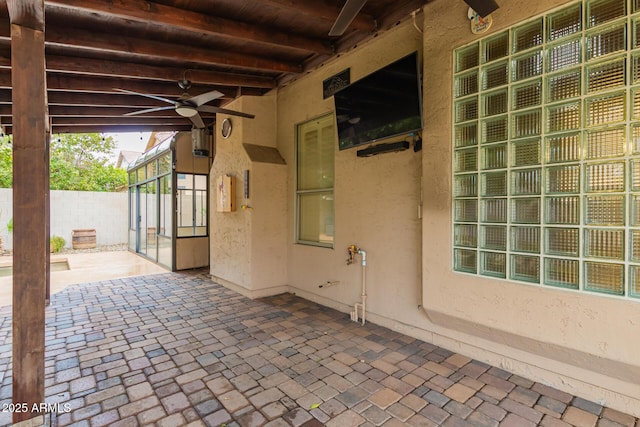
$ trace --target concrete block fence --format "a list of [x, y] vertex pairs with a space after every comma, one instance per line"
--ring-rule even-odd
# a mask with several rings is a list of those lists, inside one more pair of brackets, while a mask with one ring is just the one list
[[[51, 194], [51, 234], [63, 237], [68, 248], [72, 248], [72, 229], [96, 229], [96, 242], [98, 246], [122, 244], [127, 243], [128, 217], [128, 200], [126, 192], [118, 193], [71, 191], [53, 190]], [[12, 236], [8, 233], [7, 224], [13, 215], [12, 206], [12, 189], [0, 189], [0, 235], [2, 239], [4, 250], [12, 250]]]

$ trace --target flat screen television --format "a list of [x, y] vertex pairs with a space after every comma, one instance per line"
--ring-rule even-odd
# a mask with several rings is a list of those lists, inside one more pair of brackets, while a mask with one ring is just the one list
[[420, 89], [420, 80], [418, 68], [417, 53], [414, 52], [360, 79], [334, 94], [334, 98], [338, 133], [339, 149], [343, 150], [395, 136], [410, 134], [422, 130], [422, 115]]

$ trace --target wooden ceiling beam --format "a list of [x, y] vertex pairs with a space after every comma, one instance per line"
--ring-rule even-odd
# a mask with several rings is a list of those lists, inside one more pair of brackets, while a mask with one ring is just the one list
[[[147, 125], [154, 125], [159, 124], [164, 126], [175, 125], [191, 124], [190, 120], [175, 113], [172, 115], [165, 113], [165, 117], [157, 116], [148, 117], [144, 116], [94, 116], [90, 115], [78, 116], [63, 116], [51, 115], [51, 121], [54, 126], [78, 126], [101, 125], [116, 125], [129, 126], [134, 124]], [[13, 122], [12, 117], [2, 114], [2, 126], [11, 126]], [[210, 122], [215, 120], [215, 115], [202, 115], [203, 120]], [[6, 113], [6, 107], [0, 107], [1, 112]]]
[[[61, 117], [72, 118], [77, 117], [84, 118], [88, 117], [99, 118], [123, 118], [128, 119], [127, 114], [139, 111], [141, 108], [112, 107], [108, 107], [55, 105], [50, 105], [48, 111], [50, 117]], [[135, 117], [148, 118], [163, 118], [173, 120], [180, 117], [174, 110], [166, 110], [148, 113]], [[0, 104], [0, 117], [12, 117], [12, 109], [10, 104]], [[216, 115], [212, 113], [201, 113], [202, 118], [212, 118]], [[7, 119], [4, 119], [3, 123], [6, 125]]]
[[[271, 89], [275, 87], [275, 79], [269, 77], [244, 74], [238, 74], [196, 69], [186, 69], [175, 67], [154, 66], [136, 63], [67, 56], [47, 54], [46, 59], [47, 71], [53, 72], [110, 77], [118, 77], [134, 79], [157, 80], [176, 82], [185, 76], [194, 83], [224, 86], [236, 86], [256, 88]], [[10, 58], [10, 51], [0, 48], [0, 68], [9, 69], [11, 65]]]
[[[141, 96], [135, 96], [123, 94], [69, 92], [59, 91], [49, 91], [47, 96], [49, 106], [69, 106], [92, 107], [105, 107], [138, 109], [158, 107], [169, 105], [160, 101]], [[4, 89], [0, 88], [0, 105], [10, 105], [12, 101], [11, 98], [11, 89]]]
[[7, 8], [11, 23], [23, 27], [29, 28], [40, 31], [44, 31], [45, 24], [44, 5], [44, 0], [6, 0]]
[[55, 126], [77, 126], [100, 125], [160, 125], [164, 126], [173, 125], [182, 125], [187, 124], [191, 126], [190, 120], [176, 114], [173, 118], [158, 118], [137, 116], [117, 117], [52, 117], [52, 124]]
[[[49, 115], [52, 117], [83, 117], [87, 116], [94, 117], [113, 117], [122, 117], [127, 114], [139, 111], [141, 108], [107, 107], [108, 106], [94, 107], [75, 106], [59, 105], [51, 105], [49, 108]], [[142, 114], [140, 117], [166, 118], [172, 118], [179, 117], [175, 111], [173, 109]], [[6, 115], [7, 109], [10, 113], [10, 106], [0, 105], [0, 115]], [[202, 113], [201, 117], [213, 117], [216, 115], [209, 113]]]
[[[162, 125], [158, 124], [154, 125], [143, 125], [139, 124], [123, 125], [102, 125], [80, 126], [53, 125], [52, 129], [52, 134], [74, 133], [116, 133], [139, 132], [150, 132], [155, 131], [159, 132], [172, 131], [190, 131], [192, 127], [189, 123], [181, 125]], [[11, 133], [11, 128], [7, 128], [7, 133]]]
[[[115, 54], [156, 60], [161, 59], [183, 61], [189, 63], [197, 63], [212, 66], [220, 66], [238, 68], [246, 70], [254, 70], [270, 72], [290, 72], [297, 73], [301, 71], [301, 67], [296, 64], [253, 55], [230, 52], [217, 51], [212, 49], [161, 42], [149, 39], [143, 39], [103, 33], [75, 28], [61, 28], [48, 25], [45, 34], [46, 46], [58, 46], [73, 49], [81, 58], [84, 52], [94, 52], [102, 55]], [[10, 40], [9, 20], [0, 18], [0, 40]]]
[[[50, 107], [55, 106], [66, 106], [97, 107], [104, 106], [139, 109], [165, 106], [169, 104], [149, 98], [140, 96], [139, 97], [122, 94], [101, 94], [74, 92], [50, 91], [48, 94], [48, 103]], [[0, 104], [6, 97], [6, 93], [11, 93], [10, 90], [0, 90]]]
[[47, 55], [47, 70], [64, 73], [72, 73], [140, 79], [164, 80], [176, 82], [185, 76], [194, 83], [224, 86], [238, 86], [270, 89], [275, 87], [275, 80], [268, 77], [236, 74], [194, 69], [185, 69], [174, 67], [153, 66], [135, 63], [54, 55]]
[[301, 68], [297, 65], [271, 59], [231, 52], [225, 52], [170, 43], [165, 43], [147, 39], [140, 39], [110, 34], [101, 34], [85, 30], [52, 28], [48, 27], [45, 34], [47, 45], [55, 45], [77, 49], [79, 53], [83, 51], [93, 51], [101, 54], [110, 53], [144, 57], [152, 59], [163, 59], [178, 60], [209, 65], [225, 66], [262, 71], [299, 72]]
[[104, 106], [130, 108], [134, 108], [138, 109], [166, 106], [169, 104], [149, 98], [141, 96], [135, 96], [123, 94], [88, 93], [78, 92], [48, 91], [48, 102], [49, 106], [57, 105], [58, 106], [72, 106], [95, 107]]
[[47, 0], [47, 7], [54, 5], [63, 8], [75, 10], [82, 10], [103, 15], [145, 23], [151, 23], [178, 28], [196, 33], [235, 39], [262, 44], [274, 45], [300, 51], [331, 54], [333, 49], [321, 40], [301, 36], [246, 23], [203, 14], [174, 7], [142, 0], [121, 0], [115, 1], [93, 0]]
[[[124, 89], [146, 94], [166, 97], [170, 99], [180, 97], [183, 91], [175, 83], [114, 78], [98, 77], [87, 77], [83, 75], [73, 75], [57, 73], [47, 73], [47, 86], [49, 91], [82, 92], [105, 93], [116, 93], [116, 89]], [[234, 99], [235, 93], [229, 96], [225, 94], [231, 92], [229, 87], [198, 85], [192, 85], [188, 92], [192, 95], [196, 95], [216, 89], [226, 95], [219, 100]], [[11, 89], [11, 71], [0, 70], [0, 88]], [[248, 88], [243, 90], [244, 94], [259, 96], [263, 93], [260, 89]]]
[[[124, 89], [141, 93], [173, 98], [181, 96], [184, 92], [176, 83], [167, 82], [136, 80], [118, 78], [96, 77], [80, 75], [73, 75], [57, 73], [47, 73], [47, 82], [49, 90], [76, 91], [85, 92], [108, 93], [115, 93], [115, 89]], [[232, 90], [228, 87], [193, 84], [189, 90], [190, 95], [196, 95], [213, 90], [218, 90], [225, 95], [220, 99], [234, 99], [235, 93], [231, 94]], [[262, 94], [262, 90], [251, 88], [247, 88], [245, 93], [256, 95]], [[2, 81], [2, 73], [0, 70], [0, 81]]]
[[[329, 23], [334, 23], [340, 13], [340, 9], [330, 6], [316, 0], [307, 1], [301, 0], [256, 0], [256, 2], [276, 7], [289, 9], [297, 13], [307, 15], [312, 19], [321, 19], [325, 20]], [[367, 32], [373, 32], [376, 28], [376, 22], [373, 16], [367, 14], [361, 11], [353, 20], [350, 27]]]

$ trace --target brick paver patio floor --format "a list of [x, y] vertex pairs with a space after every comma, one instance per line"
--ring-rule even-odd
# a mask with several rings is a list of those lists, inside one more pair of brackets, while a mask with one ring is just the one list
[[[47, 311], [46, 396], [47, 403], [60, 403], [58, 414], [50, 416], [51, 425], [95, 426], [302, 426], [466, 426], [640, 426], [640, 422], [633, 417], [534, 382], [452, 352], [369, 323], [364, 327], [350, 321], [347, 315], [288, 294], [253, 301], [211, 282], [204, 270], [188, 273], [171, 273], [76, 285], [54, 295]], [[11, 402], [11, 307], [0, 308], [0, 404]], [[0, 411], [0, 425], [10, 424], [10, 413]]]

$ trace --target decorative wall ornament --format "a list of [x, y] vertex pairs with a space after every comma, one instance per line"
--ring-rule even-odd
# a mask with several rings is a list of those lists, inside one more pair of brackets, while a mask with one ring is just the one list
[[489, 30], [492, 24], [492, 17], [489, 15], [484, 18], [481, 17], [476, 11], [469, 7], [468, 13], [468, 17], [470, 21], [471, 32], [474, 34], [480, 34], [484, 33]]
[[342, 89], [350, 85], [350, 68], [348, 68], [343, 71], [323, 81], [323, 99], [326, 99], [332, 96], [337, 92]]

